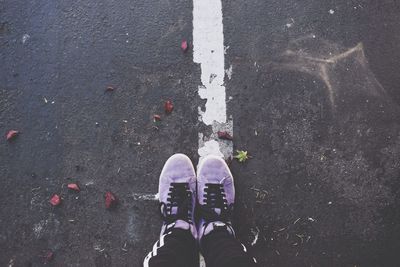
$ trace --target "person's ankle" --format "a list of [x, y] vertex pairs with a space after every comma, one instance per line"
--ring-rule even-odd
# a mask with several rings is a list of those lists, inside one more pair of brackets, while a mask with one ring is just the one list
[[163, 228], [163, 233], [165, 234], [173, 230], [174, 229], [179, 229], [187, 231], [189, 231], [196, 240], [197, 238], [197, 232], [196, 228], [193, 224], [188, 222], [184, 220], [180, 220], [180, 219], [169, 224], [165, 224]]
[[230, 222], [214, 221], [212, 222], [205, 222], [201, 223], [200, 229], [198, 231], [199, 240], [208, 235], [216, 231], [222, 231], [227, 233], [230, 235], [235, 236], [235, 233], [233, 228]]

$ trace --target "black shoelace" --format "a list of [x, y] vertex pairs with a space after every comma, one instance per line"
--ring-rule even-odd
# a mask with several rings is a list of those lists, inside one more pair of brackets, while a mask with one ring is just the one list
[[163, 219], [167, 224], [173, 223], [177, 220], [183, 220], [192, 223], [192, 193], [190, 190], [188, 183], [171, 183], [170, 186], [167, 201], [167, 203], [161, 203], [161, 208]]
[[221, 184], [216, 184], [206, 183], [205, 186], [204, 193], [203, 198], [204, 196], [204, 205], [200, 206], [200, 211], [202, 216], [205, 220], [210, 222], [213, 221], [219, 221], [226, 222], [230, 220], [231, 215], [233, 207], [232, 205], [228, 205], [223, 185]]

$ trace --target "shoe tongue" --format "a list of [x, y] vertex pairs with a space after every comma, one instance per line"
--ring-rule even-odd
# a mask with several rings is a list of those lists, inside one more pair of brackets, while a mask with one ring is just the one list
[[220, 208], [215, 208], [213, 209], [214, 211], [217, 215], [221, 215], [222, 209]]
[[172, 207], [171, 210], [171, 214], [177, 214], [178, 212], [178, 207]]

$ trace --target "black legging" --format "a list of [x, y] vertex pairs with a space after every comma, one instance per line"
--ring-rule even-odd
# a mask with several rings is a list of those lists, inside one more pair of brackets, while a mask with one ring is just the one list
[[[197, 242], [193, 237], [189, 231], [180, 229], [174, 229], [169, 233], [162, 236], [154, 245], [153, 250], [149, 253], [144, 262], [144, 267], [198, 267], [199, 263], [199, 250]], [[216, 229], [201, 239], [200, 250], [205, 259], [207, 267], [251, 267], [256, 266], [253, 259], [246, 251], [245, 247], [233, 236], [226, 231], [221, 229]]]

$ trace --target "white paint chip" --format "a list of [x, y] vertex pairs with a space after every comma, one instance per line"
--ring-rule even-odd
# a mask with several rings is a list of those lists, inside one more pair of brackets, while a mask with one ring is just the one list
[[251, 244], [251, 246], [254, 246], [257, 242], [259, 238], [259, 235], [260, 231], [258, 227], [255, 227], [255, 229], [251, 228], [250, 230], [254, 236], [254, 238]]
[[290, 28], [294, 25], [294, 21], [295, 22], [293, 18], [290, 18], [290, 22], [286, 23], [286, 27], [288, 28]]
[[30, 35], [28, 34], [24, 34], [22, 37], [22, 43], [25, 44], [25, 43], [29, 38], [30, 40]]
[[230, 65], [229, 69], [226, 69], [225, 72], [229, 80], [231, 80], [232, 77], [233, 67], [234, 66]]
[[[220, 150], [219, 143], [215, 140], [209, 140], [204, 143], [204, 146], [200, 147], [198, 151], [198, 153], [200, 157], [201, 158], [210, 154], [219, 156], [223, 157], [224, 156]], [[201, 132], [200, 134], [202, 135]]]

